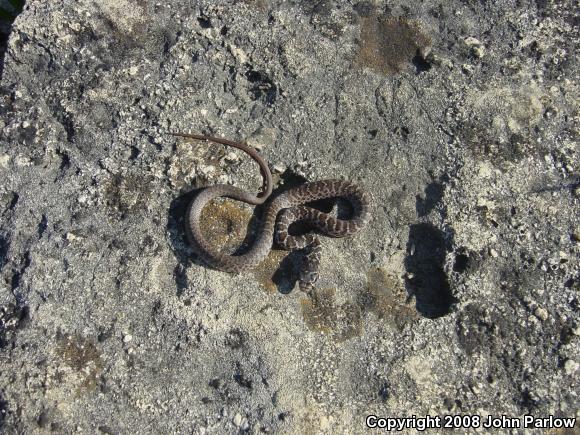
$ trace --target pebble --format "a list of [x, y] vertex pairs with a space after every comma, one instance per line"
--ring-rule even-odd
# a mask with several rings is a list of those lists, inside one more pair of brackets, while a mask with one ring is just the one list
[[541, 307], [537, 307], [534, 313], [535, 316], [542, 321], [546, 321], [548, 318], [548, 311], [545, 309]]
[[11, 157], [7, 154], [0, 154], [0, 167], [5, 168], [5, 169], [8, 168], [8, 165], [10, 158]]
[[579, 186], [575, 188], [573, 192], [576, 197], [580, 197], [580, 186]]
[[497, 258], [499, 254], [498, 253], [494, 248], [490, 248], [489, 252], [490, 254], [493, 258]]
[[239, 160], [239, 158], [237, 154], [235, 152], [231, 151], [232, 152], [228, 152], [223, 159], [229, 162], [234, 162]]
[[82, 239], [83, 238], [78, 236], [72, 232], [67, 232], [65, 236], [66, 240], [72, 242], [76, 240]]
[[483, 44], [477, 39], [473, 37], [467, 37], [464, 41], [466, 45], [470, 46], [468, 47], [478, 46], [482, 46]]
[[571, 375], [575, 373], [578, 369], [580, 365], [575, 361], [571, 359], [568, 359], [564, 364], [564, 369], [566, 373], [566, 374]]
[[463, 72], [469, 75], [472, 74], [473, 74], [474, 70], [475, 70], [473, 66], [468, 64], [463, 64], [462, 67]]
[[277, 173], [281, 174], [286, 170], [286, 166], [282, 164], [277, 164], [272, 167], [272, 171], [275, 173]]
[[127, 334], [123, 337], [123, 342], [126, 343], [127, 343], [131, 342], [133, 337], [131, 336], [133, 335]]
[[472, 52], [477, 58], [481, 58], [484, 56], [485, 52], [485, 48], [481, 42], [475, 38], [470, 37], [465, 40], [465, 42], [470, 48]]
[[242, 418], [241, 414], [238, 413], [234, 416], [233, 421], [234, 425], [238, 427], [240, 426], [242, 422]]
[[22, 167], [30, 166], [33, 164], [31, 159], [29, 157], [21, 155], [19, 155], [15, 158], [15, 162], [17, 166]]

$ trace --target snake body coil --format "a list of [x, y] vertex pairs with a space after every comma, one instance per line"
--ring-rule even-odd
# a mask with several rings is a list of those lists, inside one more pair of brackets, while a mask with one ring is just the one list
[[[323, 180], [304, 184], [286, 191], [269, 202], [265, 211], [261, 228], [254, 243], [248, 251], [241, 255], [230, 255], [222, 253], [208, 243], [202, 234], [200, 223], [202, 210], [211, 201], [219, 197], [227, 197], [254, 205], [263, 204], [269, 197], [272, 190], [272, 177], [266, 162], [251, 148], [246, 145], [219, 138], [181, 133], [171, 133], [172, 135], [201, 140], [207, 140], [238, 148], [250, 155], [260, 166], [264, 182], [264, 191], [256, 196], [236, 187], [228, 185], [217, 185], [205, 188], [193, 199], [188, 208], [186, 230], [193, 249], [207, 264], [216, 269], [232, 273], [238, 273], [251, 269], [259, 264], [267, 255], [271, 249], [275, 238], [278, 245], [287, 250], [304, 249], [306, 256], [306, 261], [300, 273], [300, 288], [305, 291], [311, 291], [318, 277], [318, 267], [320, 260], [320, 243], [316, 235], [312, 233], [296, 236], [288, 234], [288, 228], [294, 222], [302, 221], [310, 223], [323, 233], [332, 237], [343, 237], [351, 235], [366, 225], [370, 218], [369, 197], [363, 190], [350, 182], [339, 180]], [[339, 219], [303, 204], [326, 198], [343, 198], [349, 201], [353, 209], [353, 216], [347, 220]]]

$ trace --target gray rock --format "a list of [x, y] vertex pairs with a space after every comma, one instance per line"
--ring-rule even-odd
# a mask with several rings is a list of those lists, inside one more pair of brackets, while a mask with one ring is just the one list
[[[135, 2], [123, 0], [94, 2], [29, 0], [8, 31], [0, 88], [0, 431], [11, 434], [41, 431], [98, 433], [363, 432], [368, 413], [383, 417], [446, 414], [571, 416], [578, 407], [578, 214], [578, 26], [573, 2], [543, 1], [357, 2], [282, 0]], [[257, 166], [237, 151], [168, 136], [168, 131], [196, 132], [251, 142], [271, 163], [281, 190], [305, 180], [345, 177], [370, 191], [375, 205], [369, 226], [349, 239], [323, 238], [323, 258], [315, 301], [293, 288], [291, 264], [276, 250], [255, 272], [234, 276], [207, 268], [196, 258], [184, 235], [184, 214], [193, 190], [225, 181], [256, 192], [262, 184]], [[209, 206], [205, 224], [211, 240], [233, 249], [243, 241], [251, 209], [224, 199]]]

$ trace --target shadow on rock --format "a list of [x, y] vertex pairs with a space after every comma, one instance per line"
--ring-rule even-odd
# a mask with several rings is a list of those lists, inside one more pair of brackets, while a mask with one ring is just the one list
[[445, 260], [445, 241], [441, 231], [429, 223], [421, 223], [410, 226], [409, 238], [405, 263], [405, 268], [409, 275], [406, 281], [407, 290], [410, 294], [415, 295], [417, 311], [425, 317], [430, 318], [442, 317], [450, 312], [451, 307], [457, 300], [453, 297], [446, 273], [443, 268]]
[[185, 228], [185, 218], [188, 205], [198, 192], [195, 190], [183, 193], [172, 201], [168, 212], [167, 225], [167, 232], [170, 245], [172, 250], [178, 259], [178, 263], [174, 271], [174, 276], [176, 284], [178, 296], [181, 295], [188, 286], [186, 272], [187, 267], [192, 264], [205, 265], [196, 255], [191, 248], [187, 239]]
[[4, 61], [6, 50], [7, 52], [8, 39], [12, 29], [12, 25], [17, 16], [21, 13], [25, 4], [25, 0], [11, 0], [9, 1], [0, 1], [0, 80], [2, 79], [4, 67]]

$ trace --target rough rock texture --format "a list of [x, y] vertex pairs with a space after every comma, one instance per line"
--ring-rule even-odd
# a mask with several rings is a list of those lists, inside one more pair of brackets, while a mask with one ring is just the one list
[[[0, 115], [0, 432], [204, 433], [213, 432], [362, 433], [366, 414], [393, 416], [457, 413], [574, 416], [579, 408], [579, 296], [578, 17], [574, 2], [559, 0], [293, 1], [271, 0], [221, 1], [29, 0], [10, 32], [1, 78]], [[318, 300], [312, 301], [295, 289], [291, 263], [277, 250], [254, 272], [236, 276], [208, 269], [192, 253], [184, 238], [183, 214], [195, 188], [224, 181], [255, 190], [260, 186], [259, 170], [246, 156], [217, 145], [193, 144], [164, 134], [171, 130], [198, 132], [247, 141], [268, 158], [281, 188], [308, 180], [342, 177], [364, 186], [374, 197], [373, 220], [365, 230], [350, 239], [325, 239]], [[227, 200], [214, 203], [204, 214], [210, 240], [234, 249], [244, 238], [252, 209]]]

